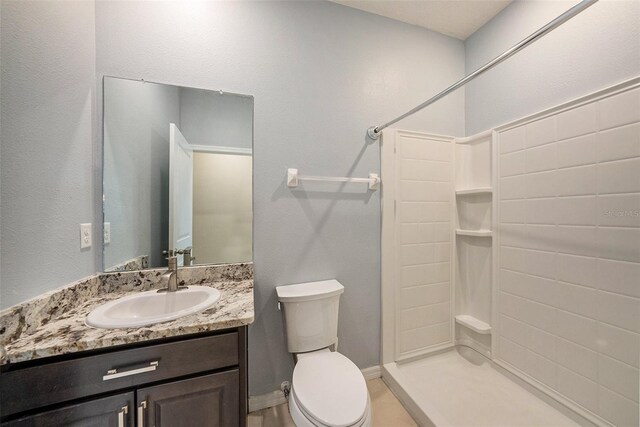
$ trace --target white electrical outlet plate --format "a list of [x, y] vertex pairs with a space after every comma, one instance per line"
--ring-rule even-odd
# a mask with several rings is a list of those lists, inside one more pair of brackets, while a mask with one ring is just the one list
[[110, 226], [110, 222], [105, 222], [103, 225], [103, 231], [104, 235], [103, 238], [104, 244], [109, 244], [111, 240], [111, 233]]
[[81, 223], [80, 226], [80, 249], [88, 248], [92, 246], [92, 223]]

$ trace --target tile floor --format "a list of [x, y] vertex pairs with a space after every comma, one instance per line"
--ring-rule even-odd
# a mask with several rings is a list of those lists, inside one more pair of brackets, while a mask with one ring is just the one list
[[[367, 381], [367, 385], [372, 403], [373, 417], [373, 427], [417, 427], [417, 425], [401, 404], [380, 378]], [[248, 419], [248, 427], [296, 427], [288, 412], [287, 404], [282, 404], [277, 406], [250, 413]]]

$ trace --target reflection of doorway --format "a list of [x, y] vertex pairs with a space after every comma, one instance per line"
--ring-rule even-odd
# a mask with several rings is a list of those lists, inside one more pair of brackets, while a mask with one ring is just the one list
[[[170, 136], [169, 197], [169, 249], [183, 249], [193, 246], [193, 213], [193, 174], [194, 154], [191, 146], [174, 123], [170, 123]], [[181, 256], [177, 265], [183, 265], [183, 260]]]
[[193, 172], [193, 251], [198, 263], [222, 263], [247, 262], [252, 261], [252, 155], [246, 155], [196, 151], [194, 155]]

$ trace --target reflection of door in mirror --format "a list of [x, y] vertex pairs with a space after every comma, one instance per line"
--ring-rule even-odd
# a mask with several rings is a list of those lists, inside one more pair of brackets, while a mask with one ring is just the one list
[[[174, 123], [170, 123], [169, 199], [169, 250], [181, 250], [192, 247], [193, 241], [193, 220], [193, 167], [194, 161], [193, 150], [183, 135]], [[183, 266], [183, 257], [178, 257], [178, 265]]]

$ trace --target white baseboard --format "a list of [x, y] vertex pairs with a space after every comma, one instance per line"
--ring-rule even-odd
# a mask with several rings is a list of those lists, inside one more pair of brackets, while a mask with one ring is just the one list
[[[276, 390], [271, 392], [260, 395], [250, 396], [248, 404], [249, 408], [249, 412], [252, 412], [286, 403], [286, 399], [283, 392], [280, 390]], [[381, 367], [379, 365], [366, 368], [361, 370], [365, 380], [380, 378], [382, 375]]]
[[248, 406], [249, 412], [252, 412], [271, 407], [279, 405], [287, 402], [283, 392], [281, 390], [278, 390], [255, 396], [250, 396], [249, 399]]
[[380, 365], [376, 365], [368, 368], [362, 369], [361, 371], [366, 381], [367, 380], [379, 378], [382, 376], [382, 372], [381, 367]]

